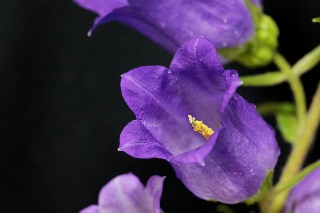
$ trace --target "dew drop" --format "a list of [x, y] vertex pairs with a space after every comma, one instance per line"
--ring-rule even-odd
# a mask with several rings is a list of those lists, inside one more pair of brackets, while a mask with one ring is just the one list
[[163, 30], [166, 26], [165, 22], [161, 22], [160, 25], [162, 29], [163, 27]]
[[228, 21], [228, 20], [224, 18], [223, 21], [225, 23], [229, 22]]

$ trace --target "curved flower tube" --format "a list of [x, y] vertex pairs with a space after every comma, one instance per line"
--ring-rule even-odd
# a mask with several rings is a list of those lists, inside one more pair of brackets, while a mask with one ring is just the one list
[[164, 177], [156, 176], [152, 176], [148, 181], [146, 187], [144, 187], [136, 176], [130, 173], [117, 176], [105, 185], [100, 191], [99, 196], [98, 205], [92, 205], [80, 211], [80, 213], [122, 213], [126, 212], [135, 213], [139, 213], [143, 212], [148, 213], [162, 213], [160, 206], [160, 200], [162, 192]]
[[136, 158], [159, 158], [167, 160], [173, 167], [178, 178], [184, 183], [187, 188], [200, 198], [207, 200], [215, 200], [231, 204], [243, 201], [255, 194], [266, 177], [267, 171], [273, 169], [279, 155], [279, 149], [275, 137], [274, 131], [261, 117], [257, 112], [254, 105], [250, 104], [235, 92], [241, 82], [236, 71], [232, 70], [224, 70], [219, 61], [218, 56], [211, 42], [201, 36], [186, 43], [176, 52], [169, 69], [161, 66], [145, 66], [134, 69], [122, 75], [121, 86], [122, 94], [126, 102], [135, 115], [137, 119], [129, 123], [123, 130], [120, 137], [120, 145], [119, 149]]
[[320, 168], [317, 168], [308, 175], [299, 183], [292, 189], [288, 198], [285, 208], [285, 213], [318, 213], [320, 208]]
[[[125, 0], [112, 0], [108, 1], [100, 0], [76, 0], [77, 4], [84, 8], [92, 11], [98, 14], [93, 26], [88, 34], [90, 35], [96, 27], [104, 23], [112, 21], [117, 21], [129, 26], [150, 38], [173, 54], [184, 43], [195, 37], [204, 36], [213, 42], [214, 46], [218, 49], [228, 47], [235, 47], [244, 43], [252, 37], [254, 32], [254, 23], [248, 8], [244, 0], [230, 0], [226, 1], [216, 0]], [[251, 0], [252, 3], [261, 6], [261, 0]]]

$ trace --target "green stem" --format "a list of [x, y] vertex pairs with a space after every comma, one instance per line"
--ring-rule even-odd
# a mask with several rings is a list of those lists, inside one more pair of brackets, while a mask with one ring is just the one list
[[[288, 77], [287, 75], [280, 71], [271, 71], [273, 72], [268, 72], [261, 74], [251, 75], [245, 76], [241, 76], [241, 80], [243, 81], [243, 86], [273, 86], [284, 82], [287, 81]], [[292, 68], [292, 72], [298, 77], [315, 67], [320, 61], [320, 45], [319, 45], [311, 51], [305, 55], [299, 60], [296, 62]]]
[[306, 104], [304, 91], [303, 86], [301, 81], [292, 71], [292, 69], [289, 63], [278, 53], [274, 55], [274, 62], [279, 68], [283, 73], [287, 75], [289, 84], [294, 95], [294, 99], [296, 104], [297, 110], [297, 117], [300, 125], [303, 122], [306, 114]]
[[292, 68], [293, 73], [297, 76], [300, 76], [310, 70], [320, 62], [320, 45], [318, 45], [318, 46], [308, 53], [295, 63], [293, 67]]
[[[315, 95], [312, 102], [308, 113], [304, 122], [300, 126], [297, 139], [295, 142], [289, 157], [281, 175], [280, 179], [278, 183], [275, 187], [276, 189], [282, 185], [286, 184], [287, 181], [294, 177], [301, 168], [305, 159], [309, 149], [312, 144], [314, 138], [317, 131], [316, 131], [319, 125], [320, 119], [320, 84], [319, 84]], [[288, 194], [290, 190], [285, 190], [280, 193], [272, 197], [268, 197], [268, 201], [272, 200], [271, 201], [271, 212], [276, 213], [280, 212], [284, 204]]]
[[292, 188], [301, 180], [306, 176], [312, 172], [314, 170], [319, 167], [320, 167], [320, 161], [317, 161], [309, 165], [300, 172], [295, 176], [293, 177], [289, 180], [281, 185], [278, 184], [273, 190], [270, 196], [274, 196], [279, 193], [280, 193], [285, 190], [288, 190]]
[[274, 86], [281, 83], [286, 81], [287, 80], [287, 76], [281, 72], [279, 71], [270, 71], [272, 72], [268, 72], [261, 74], [251, 75], [245, 76], [241, 76], [240, 78], [243, 83], [243, 86], [248, 86], [255, 87], [253, 86], [259, 87], [270, 86]]
[[275, 115], [281, 113], [290, 113], [294, 114], [295, 112], [295, 106], [292, 104], [294, 103], [286, 102], [266, 102], [258, 104], [257, 105], [257, 110], [261, 116], [266, 116]]
[[313, 18], [312, 21], [314, 23], [320, 23], [320, 17], [315, 17], [317, 18]]

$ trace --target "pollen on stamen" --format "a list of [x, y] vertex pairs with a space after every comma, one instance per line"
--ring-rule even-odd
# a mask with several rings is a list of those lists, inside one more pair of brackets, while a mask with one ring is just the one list
[[189, 120], [190, 124], [194, 127], [194, 131], [198, 132], [208, 140], [210, 137], [214, 132], [211, 128], [206, 125], [201, 121], [197, 120], [193, 117], [190, 115], [188, 115]]

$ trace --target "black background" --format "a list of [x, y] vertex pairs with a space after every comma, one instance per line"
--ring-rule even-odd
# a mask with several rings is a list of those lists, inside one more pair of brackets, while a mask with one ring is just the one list
[[[155, 159], [147, 160], [134, 159], [117, 150], [121, 129], [135, 117], [122, 99], [119, 84], [121, 74], [138, 66], [158, 64], [168, 66], [172, 56], [151, 41], [134, 31], [118, 23], [109, 23], [97, 29], [91, 38], [85, 36], [96, 15], [80, 8], [71, 1], [15, 1], [1, 0], [0, 5], [0, 144], [0, 212], [76, 212], [90, 204], [96, 203], [100, 188], [112, 178], [122, 173], [133, 172], [145, 183], [150, 176], [156, 174], [167, 176], [161, 201], [162, 208], [167, 212], [214, 212], [216, 205], [196, 198], [176, 179], [173, 171], [167, 162]], [[288, 1], [265, 0], [265, 13], [272, 15], [281, 30], [279, 51], [292, 63], [316, 46], [320, 40], [320, 24], [311, 24], [312, 17], [320, 16], [320, 0]], [[287, 83], [271, 88], [243, 88], [238, 91], [250, 101], [256, 103], [273, 100], [293, 100]], [[319, 66], [302, 77], [306, 90], [308, 104], [310, 102], [319, 80]], [[231, 63], [228, 68], [237, 69], [241, 75], [256, 72]], [[282, 155], [277, 168], [277, 172], [281, 169], [289, 146], [282, 145]], [[313, 148], [308, 162], [319, 158], [319, 144]], [[239, 211], [244, 206], [233, 207]], [[273, 118], [266, 121], [275, 124]], [[258, 70], [262, 72], [275, 67]]]

